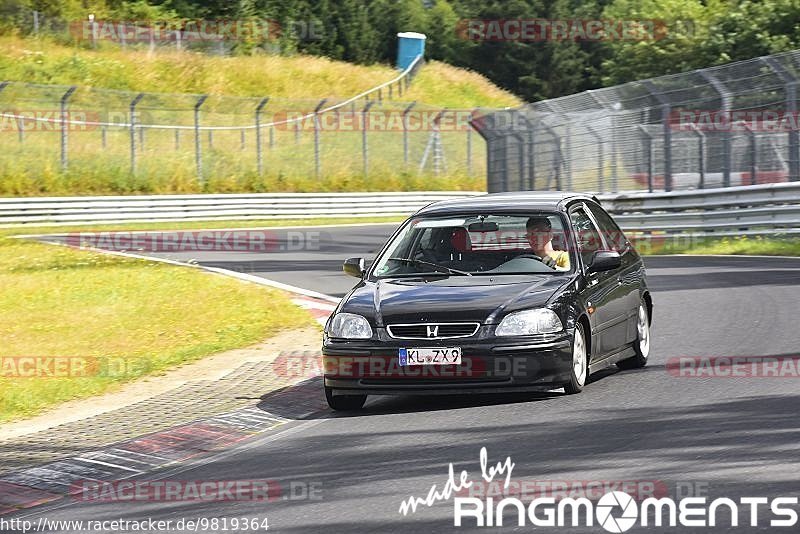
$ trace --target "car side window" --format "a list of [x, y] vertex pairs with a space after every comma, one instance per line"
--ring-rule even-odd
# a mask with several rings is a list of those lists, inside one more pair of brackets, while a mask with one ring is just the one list
[[600, 207], [587, 203], [586, 205], [591, 212], [607, 244], [610, 249], [622, 254], [628, 249], [628, 241], [624, 234], [608, 213]]
[[436, 244], [434, 237], [434, 232], [430, 229], [424, 229], [420, 238], [419, 239], [419, 246], [417, 252], [420, 250], [429, 250], [434, 248]]
[[582, 207], [574, 210], [570, 213], [570, 220], [575, 236], [579, 253], [581, 257], [584, 266], [588, 266], [592, 261], [594, 252], [603, 249], [603, 242], [600, 234], [591, 219]]

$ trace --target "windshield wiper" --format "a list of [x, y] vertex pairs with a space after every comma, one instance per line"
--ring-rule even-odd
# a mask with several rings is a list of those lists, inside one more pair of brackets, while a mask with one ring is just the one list
[[472, 276], [472, 274], [468, 272], [455, 269], [442, 265], [422, 260], [417, 259], [401, 258], [395, 257], [391, 257], [387, 259], [390, 260], [402, 262], [418, 265], [424, 265], [432, 267], [436, 269], [442, 270], [449, 274], [456, 274], [468, 276]]

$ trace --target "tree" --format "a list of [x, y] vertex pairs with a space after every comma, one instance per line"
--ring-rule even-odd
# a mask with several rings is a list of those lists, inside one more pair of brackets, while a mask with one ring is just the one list
[[645, 78], [691, 70], [713, 64], [705, 45], [709, 37], [709, 25], [714, 13], [725, 7], [717, 0], [614, 0], [603, 12], [604, 19], [625, 20], [655, 21], [657, 30], [652, 40], [620, 40], [607, 42], [608, 55], [602, 64], [602, 74], [598, 81], [603, 85], [612, 85]]
[[746, 0], [742, 2], [731, 3], [726, 10], [713, 18], [710, 24], [707, 40], [703, 43], [704, 57], [712, 64], [718, 64], [786, 51], [800, 48], [800, 0], [762, 0], [756, 1]]

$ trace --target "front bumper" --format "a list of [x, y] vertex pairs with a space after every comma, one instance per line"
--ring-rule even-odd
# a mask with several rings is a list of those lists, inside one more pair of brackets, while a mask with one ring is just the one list
[[[571, 349], [571, 335], [563, 334], [542, 339], [509, 338], [430, 340], [409, 340], [387, 339], [358, 341], [326, 340], [322, 346], [324, 386], [332, 388], [334, 394], [441, 394], [530, 391], [545, 390], [560, 386], [570, 381], [572, 360]], [[462, 365], [427, 365], [404, 367], [399, 366], [399, 348], [461, 347], [462, 353]]]

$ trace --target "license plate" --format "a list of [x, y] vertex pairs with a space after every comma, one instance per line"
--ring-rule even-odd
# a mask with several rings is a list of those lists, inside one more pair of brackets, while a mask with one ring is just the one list
[[461, 349], [457, 347], [441, 347], [437, 348], [399, 348], [399, 362], [400, 366], [426, 365], [461, 365]]

